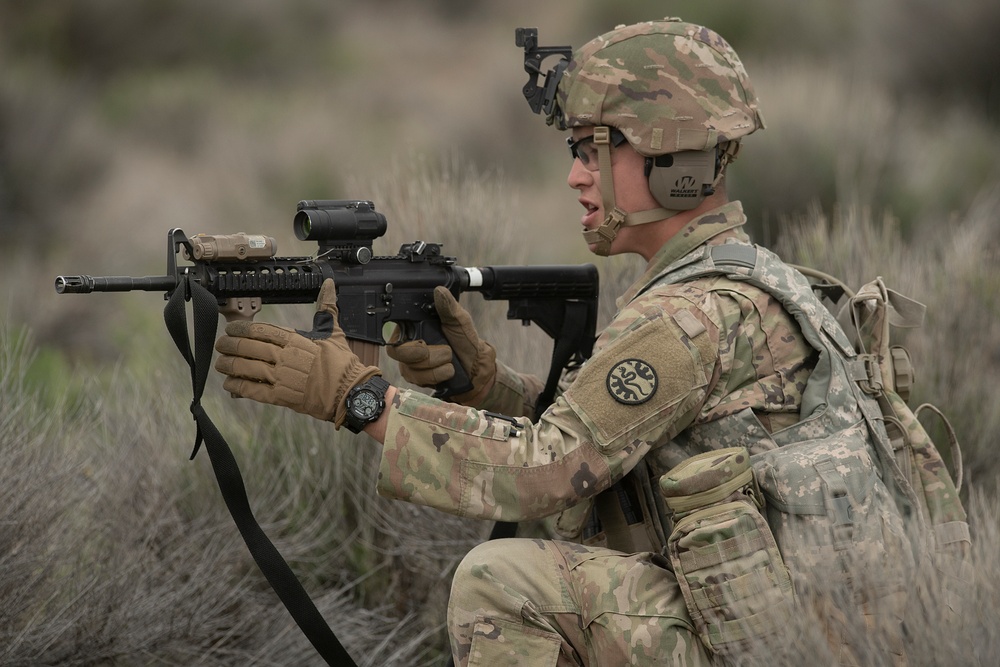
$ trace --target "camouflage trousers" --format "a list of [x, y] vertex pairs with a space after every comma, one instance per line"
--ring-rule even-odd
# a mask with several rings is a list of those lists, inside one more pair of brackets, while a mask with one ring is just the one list
[[458, 665], [508, 666], [631, 665], [669, 664], [698, 666], [714, 664], [693, 629], [685, 603], [672, 572], [653, 561], [658, 557], [650, 553], [628, 554], [560, 541], [528, 539], [490, 540], [472, 549], [460, 565], [453, 580], [448, 616], [453, 654]]

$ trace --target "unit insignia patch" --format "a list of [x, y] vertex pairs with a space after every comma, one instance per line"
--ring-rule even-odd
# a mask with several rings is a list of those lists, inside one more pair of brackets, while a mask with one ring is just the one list
[[639, 359], [625, 359], [613, 366], [607, 376], [607, 389], [615, 400], [626, 405], [638, 405], [646, 402], [655, 394], [658, 382], [657, 374], [651, 365]]

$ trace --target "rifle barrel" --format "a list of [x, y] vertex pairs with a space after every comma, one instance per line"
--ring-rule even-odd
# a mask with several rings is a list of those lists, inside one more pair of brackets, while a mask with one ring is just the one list
[[68, 293], [121, 292], [137, 290], [142, 291], [171, 291], [176, 285], [176, 279], [172, 276], [153, 276], [139, 277], [117, 276], [97, 277], [86, 275], [76, 276], [57, 276], [55, 280], [55, 288], [58, 294]]

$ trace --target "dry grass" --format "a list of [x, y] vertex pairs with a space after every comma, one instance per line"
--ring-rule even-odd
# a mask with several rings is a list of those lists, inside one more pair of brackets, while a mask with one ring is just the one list
[[[103, 383], [76, 379], [88, 400], [69, 402], [63, 389], [42, 390], [27, 380], [32, 348], [26, 337], [4, 329], [0, 346], [4, 370], [0, 383], [0, 447], [4, 460], [0, 591], [6, 601], [0, 613], [0, 663], [14, 665], [53, 664], [314, 664], [319, 660], [258, 573], [222, 505], [203, 452], [192, 465], [185, 460], [194, 433], [186, 417], [184, 373], [167, 370], [155, 378], [122, 371]], [[312, 592], [318, 606], [362, 665], [425, 664], [440, 646], [449, 571], [463, 552], [482, 538], [480, 526], [428, 517], [429, 512], [380, 500], [372, 493], [375, 451], [333, 433], [334, 429], [273, 410], [223, 400], [208, 401], [241, 461], [257, 517]]]
[[[0, 5], [0, 228], [6, 235], [0, 265], [0, 457], [0, 664], [315, 664], [319, 661], [258, 574], [222, 505], [204, 454], [187, 463], [193, 435], [186, 374], [162, 326], [158, 295], [55, 296], [50, 285], [56, 273], [159, 273], [166, 229], [179, 225], [189, 232], [260, 232], [277, 236], [282, 254], [306, 254], [289, 232], [294, 201], [303, 198], [371, 197], [390, 220], [390, 234], [378, 244], [384, 253], [416, 238], [440, 242], [462, 265], [591, 262], [579, 241], [575, 198], [565, 184], [566, 154], [560, 138], [531, 115], [517, 92], [525, 79], [511, 33], [516, 25], [538, 25], [543, 44], [578, 43], [618, 22], [665, 14], [659, 4], [637, 1], [593, 9], [599, 25], [543, 3], [432, 2], [429, 10], [390, 0], [345, 8], [312, 0], [275, 5], [170, 1], [152, 18], [122, 0], [85, 4], [64, 15], [58, 1]], [[996, 213], [1000, 205], [995, 90], [984, 114], [976, 100], [992, 59], [976, 55], [993, 47], [993, 6], [974, 2], [948, 13], [955, 28], [942, 35], [930, 3], [890, 2], [860, 13], [832, 3], [788, 13], [787, 3], [769, 0], [750, 10], [735, 3], [682, 3], [672, 12], [716, 26], [741, 52], [757, 85], [770, 129], [750, 139], [730, 179], [731, 191], [746, 202], [759, 232], [786, 257], [840, 275], [856, 286], [876, 276], [929, 306], [927, 326], [906, 340], [918, 368], [916, 400], [934, 400], [953, 418], [964, 446], [973, 529], [975, 584], [959, 611], [965, 623], [942, 633], [939, 601], [915, 602], [909, 627], [915, 665], [984, 663], [1000, 652], [996, 627], [1000, 511], [993, 437], [1000, 425], [1000, 404], [993, 381], [1000, 365], [1000, 297]], [[442, 664], [444, 612], [451, 570], [489, 527], [373, 495], [377, 448], [286, 411], [231, 401], [213, 378], [205, 404], [237, 452], [258, 517], [359, 662], [369, 665]], [[463, 298], [503, 360], [524, 371], [545, 368], [551, 348], [545, 335], [504, 319], [504, 306]], [[601, 260], [602, 323], [640, 268], [633, 259]], [[976, 46], [962, 51], [961, 78], [943, 68], [954, 95], [942, 103], [926, 62], [953, 62], [934, 53], [956, 39]], [[300, 326], [308, 321], [309, 308], [269, 309], [267, 319]], [[778, 665], [815, 661], [822, 648], [807, 641]], [[108, 24], [102, 35], [81, 27]], [[875, 646], [869, 664], [884, 662]]]
[[[4, 599], [0, 659], [6, 664], [316, 664], [318, 660], [257, 572], [222, 505], [204, 455], [186, 463], [194, 427], [187, 413], [188, 379], [168, 341], [141, 346], [108, 374], [88, 376], [82, 367], [57, 385], [39, 385], [40, 363], [27, 336], [5, 328], [0, 349], [0, 450], [8, 463], [1, 474], [5, 529], [0, 550]], [[385, 501], [372, 494], [378, 449], [369, 442], [288, 411], [228, 399], [213, 376], [205, 404], [235, 449], [258, 517], [354, 656], [367, 665], [441, 664], [446, 643], [443, 622], [451, 571], [465, 552], [484, 537], [488, 526], [419, 507]], [[783, 254], [838, 273], [855, 284], [877, 272], [933, 306], [926, 331], [911, 342], [926, 392], [957, 418], [972, 479], [975, 585], [961, 613], [968, 622], [941, 640], [938, 601], [914, 598], [910, 625], [916, 665], [968, 664], [999, 649], [991, 621], [1000, 611], [994, 584], [998, 574], [1000, 504], [984, 479], [993, 469], [989, 446], [997, 415], [983, 356], [968, 361], [964, 352], [994, 340], [997, 304], [995, 245], [988, 235], [992, 201], [985, 197], [974, 215], [955, 221], [950, 245], [908, 246], [890, 221], [876, 220], [863, 209], [844, 209], [830, 220], [819, 214], [798, 222]], [[453, 162], [428, 171], [403, 162], [370, 185], [392, 220], [412, 210], [412, 201], [428, 202], [412, 225], [416, 235], [432, 239], [449, 232], [449, 251], [477, 262], [518, 251], [501, 223], [514, 205], [500, 179]], [[509, 323], [471, 294], [465, 301], [483, 321], [483, 331], [512, 366], [528, 370], [547, 363], [548, 341]], [[607, 293], [619, 292], [634, 277], [635, 263], [613, 262], [603, 271]], [[776, 664], [800, 664], [801, 657], [822, 655], [822, 645], [808, 640]], [[967, 337], [982, 326], [966, 348], [943, 344], [973, 316]], [[950, 385], [947, 373], [955, 364], [969, 370], [963, 387]], [[273, 315], [297, 325], [309, 314], [272, 311]], [[482, 229], [460, 227], [471, 216], [484, 222]], [[884, 662], [879, 647], [872, 647], [870, 665]]]

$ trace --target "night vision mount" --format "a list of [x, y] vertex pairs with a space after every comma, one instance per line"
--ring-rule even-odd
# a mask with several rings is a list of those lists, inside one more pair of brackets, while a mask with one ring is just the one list
[[[523, 86], [522, 91], [534, 113], [545, 113], [551, 124], [556, 110], [556, 93], [559, 82], [572, 57], [572, 46], [538, 47], [538, 28], [517, 28], [515, 35], [516, 45], [524, 48], [524, 68], [529, 76], [528, 82]], [[539, 76], [542, 72], [543, 62], [551, 56], [560, 56], [560, 60], [556, 63], [555, 67], [545, 72], [544, 86], [539, 87], [538, 82]]]

